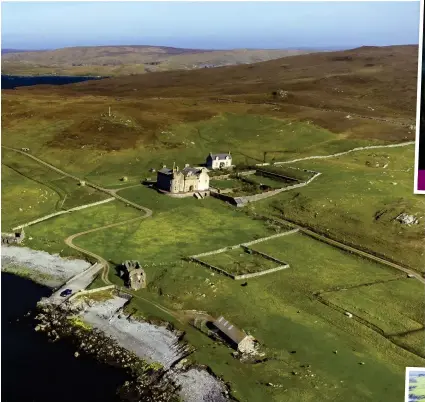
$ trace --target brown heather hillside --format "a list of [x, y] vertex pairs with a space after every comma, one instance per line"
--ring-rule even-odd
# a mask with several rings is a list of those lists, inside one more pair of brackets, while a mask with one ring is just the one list
[[[418, 47], [413, 46], [365, 47], [345, 51], [300, 55], [256, 64], [189, 71], [173, 71], [126, 77], [119, 77], [62, 86], [46, 86], [22, 87], [12, 91], [3, 91], [3, 128], [14, 128], [25, 119], [29, 124], [41, 118], [46, 121], [67, 121], [66, 128], [60, 131], [49, 144], [61, 148], [88, 146], [107, 150], [134, 147], [138, 144], [144, 146], [155, 143], [160, 132], [173, 124], [202, 121], [223, 113], [252, 114], [310, 122], [340, 135], [342, 139], [361, 139], [397, 142], [415, 138], [411, 125], [415, 124]], [[109, 105], [119, 115], [131, 120], [131, 124], [106, 119], [100, 115], [108, 110]], [[284, 98], [275, 93], [280, 90], [288, 91]]]

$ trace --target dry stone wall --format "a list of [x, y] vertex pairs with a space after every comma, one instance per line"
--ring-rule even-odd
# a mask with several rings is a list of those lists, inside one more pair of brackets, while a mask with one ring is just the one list
[[113, 197], [93, 203], [82, 205], [71, 209], [50, 214], [35, 220], [26, 223], [18, 226], [14, 228], [11, 229], [13, 230], [17, 230], [36, 224], [59, 215], [70, 213], [76, 211], [87, 208], [95, 206], [115, 200], [115, 199], [116, 198]]
[[232, 278], [236, 280], [246, 279], [250, 278], [264, 275], [268, 274], [282, 270], [286, 269], [290, 267], [289, 265], [282, 265], [284, 266], [280, 266], [266, 270], [254, 273], [246, 274], [235, 276]]
[[211, 264], [205, 262], [194, 257], [190, 257], [190, 258], [192, 261], [204, 266], [219, 273], [232, 278], [233, 279], [235, 279], [235, 276], [222, 269]]
[[406, 146], [415, 144], [414, 140], [407, 142], [397, 144], [381, 145], [359, 147], [346, 151], [329, 155], [317, 156], [313, 156], [300, 158], [288, 161], [279, 162], [275, 162], [274, 165], [277, 165], [293, 163], [300, 161], [315, 159], [323, 159], [341, 156], [354, 152], [359, 151], [372, 149], [389, 148]]
[[282, 265], [286, 265], [290, 266], [285, 262], [280, 260], [267, 254], [250, 248], [246, 246], [240, 246], [246, 250], [249, 250], [251, 253], [260, 255], [261, 256], [264, 258], [279, 264]]

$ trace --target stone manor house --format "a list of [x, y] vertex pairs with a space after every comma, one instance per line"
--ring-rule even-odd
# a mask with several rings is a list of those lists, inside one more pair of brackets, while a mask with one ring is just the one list
[[191, 195], [198, 192], [204, 193], [203, 196], [208, 195], [209, 187], [209, 180], [208, 169], [201, 167], [191, 167], [186, 164], [184, 169], [180, 170], [177, 166], [170, 169], [165, 166], [157, 172], [157, 181], [156, 185], [158, 190], [172, 194], [184, 194]]

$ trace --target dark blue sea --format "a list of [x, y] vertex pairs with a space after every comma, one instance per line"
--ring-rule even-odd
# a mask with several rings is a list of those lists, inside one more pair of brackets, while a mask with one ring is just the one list
[[61, 85], [82, 82], [84, 81], [100, 79], [106, 77], [92, 77], [70, 76], [24, 76], [2, 75], [1, 78], [1, 89], [12, 89], [23, 86], [30, 86], [43, 84], [52, 85]]
[[124, 372], [113, 367], [101, 364], [94, 359], [87, 356], [74, 357], [75, 349], [68, 340], [60, 340], [54, 343], [48, 341], [47, 335], [33, 330], [36, 324], [32, 316], [26, 317], [26, 313], [30, 310], [34, 311], [37, 302], [41, 297], [50, 295], [51, 290], [26, 279], [6, 273], [1, 273], [1, 398], [2, 402], [77, 402], [118, 402], [117, 389], [128, 379]]

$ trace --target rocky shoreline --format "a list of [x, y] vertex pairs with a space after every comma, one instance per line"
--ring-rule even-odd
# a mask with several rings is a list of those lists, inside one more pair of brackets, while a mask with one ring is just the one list
[[[230, 396], [229, 387], [206, 367], [188, 363], [187, 357], [193, 351], [189, 346], [181, 342], [182, 333], [169, 328], [126, 317], [121, 308], [112, 312], [111, 307], [119, 297], [111, 295], [110, 300], [96, 301], [84, 298], [55, 307], [43, 300], [38, 303], [37, 325], [34, 330], [45, 332], [53, 342], [63, 338], [69, 339], [76, 348], [75, 357], [85, 354], [91, 355], [101, 362], [125, 370], [130, 378], [119, 390], [120, 397], [124, 402], [140, 401], [175, 402], [179, 401], [192, 402], [224, 402], [235, 399]], [[155, 335], [154, 344], [150, 332]], [[122, 327], [122, 321], [126, 321], [125, 327]], [[146, 332], [136, 332], [141, 328]]]
[[[48, 299], [42, 299], [37, 305], [35, 330], [45, 333], [52, 342], [64, 339], [75, 347], [75, 357], [86, 355], [92, 356], [98, 361], [125, 371], [129, 379], [118, 390], [119, 396], [123, 402], [143, 401], [172, 402], [225, 402], [233, 399], [230, 394], [230, 388], [207, 367], [193, 364], [187, 358], [194, 350], [181, 339], [185, 334], [174, 329], [167, 323], [152, 323], [134, 318], [125, 313], [123, 308], [127, 300], [120, 298], [117, 294], [108, 292], [106, 299], [95, 297], [96, 301], [86, 297], [80, 297], [55, 307]], [[50, 288], [57, 288], [65, 281], [88, 268], [90, 264], [83, 260], [66, 259], [43, 251], [32, 250], [26, 247], [8, 246], [2, 250], [2, 271], [25, 277]]]
[[99, 362], [124, 370], [128, 373], [129, 378], [118, 391], [120, 397], [123, 401], [170, 402], [176, 402], [181, 401], [177, 395], [178, 387], [171, 379], [164, 377], [165, 371], [161, 366], [156, 364], [148, 364], [124, 348], [118, 345], [115, 340], [107, 336], [101, 331], [91, 327], [70, 315], [66, 308], [59, 308], [44, 304], [38, 304], [38, 313], [35, 319], [37, 323], [35, 330], [44, 332], [54, 342], [60, 339], [65, 339], [75, 346], [76, 351], [74, 355], [77, 359], [82, 354], [94, 356]]

